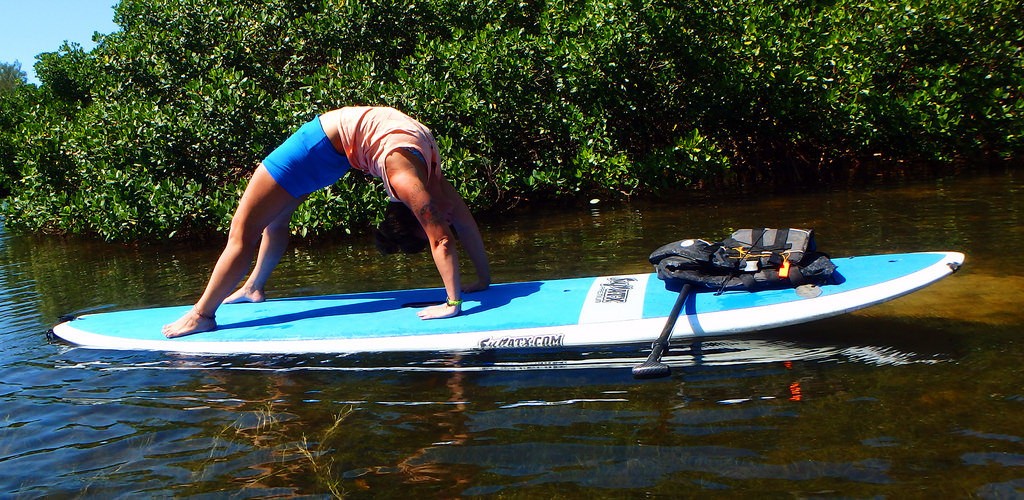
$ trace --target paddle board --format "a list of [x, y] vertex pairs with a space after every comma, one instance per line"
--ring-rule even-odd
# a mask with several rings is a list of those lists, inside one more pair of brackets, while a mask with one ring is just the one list
[[[418, 289], [274, 299], [261, 303], [224, 304], [217, 312], [218, 330], [175, 339], [164, 338], [160, 327], [177, 319], [192, 306], [165, 307], [86, 314], [55, 325], [52, 334], [71, 343], [87, 348], [230, 354], [271, 353], [454, 352], [507, 349], [549, 349], [652, 342], [662, 330], [677, 295], [653, 274], [620, 275], [494, 284], [486, 291], [465, 295], [462, 315], [442, 320], [422, 320], [415, 314], [420, 307], [445, 300], [444, 289]], [[896, 298], [926, 286], [956, 271], [964, 261], [964, 254], [954, 252], [926, 252], [835, 258], [837, 283], [811, 288], [691, 293], [673, 330], [670, 341], [743, 333], [802, 323], [842, 314]]]

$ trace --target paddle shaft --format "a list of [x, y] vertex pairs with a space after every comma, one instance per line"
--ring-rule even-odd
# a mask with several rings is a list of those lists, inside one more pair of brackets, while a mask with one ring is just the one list
[[631, 370], [635, 378], [656, 378], [668, 376], [670, 372], [669, 366], [661, 362], [661, 358], [668, 350], [669, 344], [668, 340], [684, 304], [692, 289], [692, 284], [686, 282], [680, 291], [670, 312], [662, 332], [652, 345], [652, 350], [646, 361]]

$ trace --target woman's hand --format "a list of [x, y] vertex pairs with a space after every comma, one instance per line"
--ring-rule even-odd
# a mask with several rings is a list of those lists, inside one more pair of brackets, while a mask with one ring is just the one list
[[428, 307], [420, 310], [417, 314], [422, 320], [447, 318], [457, 316], [461, 311], [461, 304], [450, 305], [447, 302]]

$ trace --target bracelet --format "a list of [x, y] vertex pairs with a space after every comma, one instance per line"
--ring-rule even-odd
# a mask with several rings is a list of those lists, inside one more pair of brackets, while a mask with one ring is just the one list
[[455, 307], [459, 306], [464, 302], [460, 299], [461, 300], [453, 300], [449, 298], [448, 298], [446, 302], [447, 306]]

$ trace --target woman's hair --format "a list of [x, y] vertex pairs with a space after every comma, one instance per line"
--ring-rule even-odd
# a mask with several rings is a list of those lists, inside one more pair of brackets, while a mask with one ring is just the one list
[[401, 252], [409, 254], [422, 252], [427, 246], [428, 240], [421, 235], [419, 222], [409, 208], [403, 202], [389, 202], [383, 220], [373, 232], [375, 244], [378, 250], [385, 255]]

